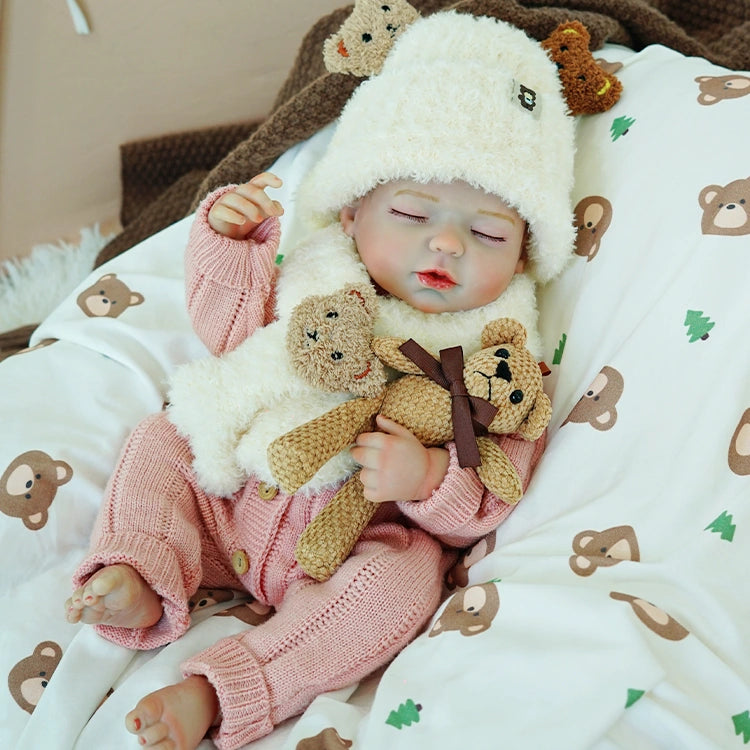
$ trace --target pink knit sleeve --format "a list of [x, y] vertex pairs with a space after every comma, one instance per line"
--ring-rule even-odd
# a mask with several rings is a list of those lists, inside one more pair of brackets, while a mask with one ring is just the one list
[[[446, 445], [450, 455], [448, 471], [440, 487], [427, 499], [417, 502], [398, 502], [401, 512], [444, 543], [457, 548], [467, 547], [500, 525], [516, 506], [510, 505], [486, 490], [473, 469], [463, 469], [459, 467], [454, 442]], [[512, 436], [501, 436], [498, 441], [519, 474], [524, 492], [528, 487], [535, 467], [544, 451], [547, 431], [535, 441], [528, 441]]]
[[276, 266], [275, 262], [280, 238], [280, 227], [277, 218], [270, 218], [261, 223], [246, 240], [233, 240], [215, 232], [208, 223], [207, 214], [215, 200], [236, 186], [230, 185], [216, 190], [204, 199], [198, 208], [190, 233], [185, 259], [186, 303], [195, 331], [213, 354], [218, 355], [232, 350], [248, 337], [257, 328], [267, 324], [273, 319], [275, 296]]

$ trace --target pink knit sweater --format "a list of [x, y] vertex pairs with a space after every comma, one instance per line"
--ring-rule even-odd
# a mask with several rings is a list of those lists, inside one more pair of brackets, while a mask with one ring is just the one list
[[[442, 576], [456, 555], [447, 548], [467, 547], [499, 525], [514, 508], [485, 490], [473, 469], [460, 469], [453, 444], [448, 444], [449, 468], [441, 486], [422, 502], [383, 503], [354, 552], [329, 581], [321, 585], [306, 577], [294, 559], [294, 549], [302, 529], [333, 496], [330, 490], [312, 496], [276, 494], [271, 500], [261, 498], [258, 481], [252, 478], [231, 500], [205, 494], [194, 479], [190, 447], [163, 413], [147, 419], [134, 430], [112, 478], [93, 537], [90, 554], [75, 573], [73, 585], [81, 585], [98, 567], [122, 561], [134, 566], [163, 600], [164, 615], [155, 626], [139, 630], [96, 625], [101, 635], [129, 648], [150, 649], [176, 640], [190, 625], [188, 600], [198, 586], [242, 588], [278, 611], [267, 623], [216, 644], [182, 664], [185, 674], [205, 674], [216, 689], [223, 718], [213, 737], [220, 748], [236, 748], [269, 732], [275, 724], [303, 710], [317, 694], [355, 682], [387, 662], [418, 633], [439, 603]], [[191, 231], [186, 257], [186, 297], [194, 328], [214, 355], [229, 351], [273, 319], [279, 225], [275, 219], [265, 220], [247, 241], [231, 240], [212, 231], [207, 222], [207, 210], [226, 187], [207, 198], [200, 206]], [[544, 436], [532, 443], [507, 435], [498, 439], [526, 487], [544, 446]], [[247, 571], [235, 573], [230, 560], [239, 549], [247, 557]]]
[[[187, 305], [196, 332], [215, 355], [231, 351], [257, 328], [270, 322], [274, 314], [274, 284], [277, 272], [275, 263], [280, 235], [278, 219], [268, 219], [258, 226], [253, 235], [246, 241], [232, 240], [213, 231], [207, 221], [208, 210], [220, 196], [235, 186], [229, 185], [214, 191], [200, 205], [191, 232], [186, 255], [186, 283]], [[460, 470], [455, 460], [454, 449], [450, 444], [451, 458], [448, 474], [440, 488], [426, 501], [419, 503], [399, 503], [400, 511], [445, 543], [460, 548], [468, 545], [498, 526], [513, 508], [486, 491], [473, 470]], [[500, 444], [518, 472], [525, 490], [544, 447], [546, 434], [533, 443], [511, 436], [501, 438]]]

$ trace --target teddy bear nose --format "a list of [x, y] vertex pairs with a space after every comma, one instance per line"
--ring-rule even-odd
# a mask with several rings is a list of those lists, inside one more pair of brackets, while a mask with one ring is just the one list
[[306, 332], [307, 337], [313, 340], [313, 341], [317, 341], [318, 339], [318, 334], [317, 330], [309, 331], [308, 329]]
[[495, 377], [500, 378], [508, 382], [510, 382], [512, 378], [510, 368], [506, 360], [503, 359], [498, 362], [495, 373]]

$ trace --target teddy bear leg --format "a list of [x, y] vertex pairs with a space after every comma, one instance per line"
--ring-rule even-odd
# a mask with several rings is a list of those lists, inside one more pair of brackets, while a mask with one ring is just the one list
[[477, 443], [479, 448], [481, 463], [476, 470], [480, 479], [487, 489], [508, 504], [515, 504], [521, 499], [523, 492], [521, 480], [514, 466], [503, 450], [489, 438], [478, 438]]
[[357, 473], [348, 480], [331, 500], [306, 528], [298, 541], [295, 551], [295, 557], [304, 571], [313, 578], [319, 581], [328, 580], [335, 571], [350, 554], [360, 535], [371, 519], [378, 505], [364, 498], [364, 489]]
[[269, 466], [274, 477], [284, 491], [291, 494], [311, 479], [314, 475], [330, 458], [351, 445], [359, 434], [374, 429], [374, 419], [382, 402], [382, 393], [376, 397], [352, 399], [345, 401], [319, 416], [275, 439], [268, 447], [267, 453]]

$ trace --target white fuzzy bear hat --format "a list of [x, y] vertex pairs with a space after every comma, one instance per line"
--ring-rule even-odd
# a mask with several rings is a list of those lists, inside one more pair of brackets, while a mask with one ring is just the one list
[[575, 121], [568, 113], [556, 67], [540, 44], [517, 28], [495, 19], [447, 11], [418, 19], [399, 36], [385, 60], [381, 72], [360, 84], [344, 107], [327, 150], [308, 177], [299, 198], [302, 205], [318, 224], [337, 220], [340, 208], [359, 199], [380, 183], [400, 179], [445, 182], [461, 180], [502, 198], [527, 220], [530, 230], [528, 274], [541, 283], [557, 276], [571, 256], [574, 241], [573, 214], [570, 195], [573, 179]]

